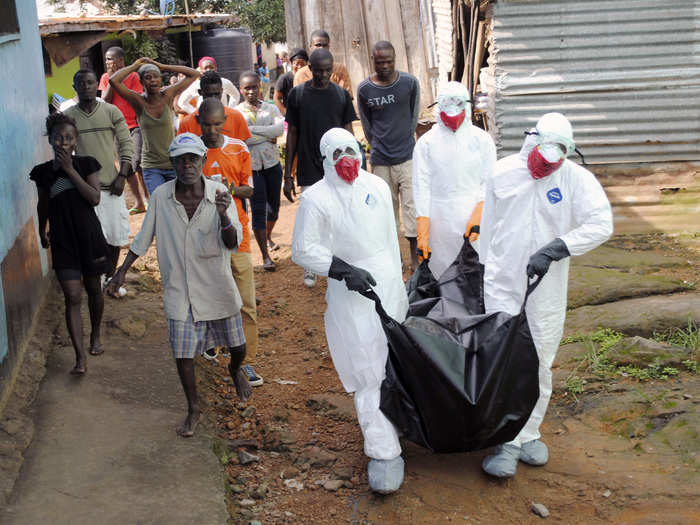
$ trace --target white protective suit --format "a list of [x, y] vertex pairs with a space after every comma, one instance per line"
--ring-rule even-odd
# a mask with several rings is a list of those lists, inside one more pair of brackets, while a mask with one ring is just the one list
[[[430, 218], [429, 243], [431, 254], [428, 266], [437, 279], [454, 260], [462, 247], [467, 224], [477, 203], [483, 200], [484, 183], [492, 173], [496, 162], [496, 149], [490, 134], [470, 123], [469, 90], [459, 82], [449, 82], [440, 88], [438, 96], [438, 110], [437, 123], [417, 141], [413, 154], [413, 191], [416, 216]], [[440, 120], [439, 113], [445, 109], [440, 102], [451, 97], [463, 97], [466, 101], [466, 118], [455, 133]], [[473, 245], [478, 252], [478, 241]]]
[[[480, 261], [485, 265], [484, 294], [486, 312], [504, 311], [514, 315], [521, 310], [527, 283], [526, 269], [530, 256], [555, 239], [560, 238], [566, 245], [571, 256], [581, 255], [598, 246], [611, 236], [613, 229], [611, 207], [602, 187], [591, 172], [568, 160], [549, 176], [536, 180], [531, 177], [527, 165], [528, 155], [537, 143], [537, 136], [529, 135], [520, 152], [497, 161], [494, 175], [487, 181], [480, 237]], [[552, 391], [551, 367], [563, 333], [567, 301], [569, 257], [553, 262], [537, 288], [528, 299], [526, 313], [539, 359], [540, 396], [527, 423], [512, 443], [519, 446], [540, 437], [539, 428], [545, 414]], [[559, 129], [546, 130], [563, 136], [568, 133], [573, 141], [570, 124], [562, 115], [552, 119]]]
[[[388, 314], [400, 323], [404, 320], [409, 305], [402, 277], [401, 264], [391, 194], [388, 185], [378, 177], [361, 169], [351, 185], [341, 179], [336, 172], [332, 158], [334, 150], [350, 147], [359, 155], [357, 143], [352, 134], [339, 127], [327, 131], [321, 141], [321, 152], [324, 159], [324, 178], [303, 192], [295, 222], [291, 257], [295, 263], [318, 275], [328, 275], [333, 256], [371, 273], [377, 283], [374, 288]], [[389, 460], [398, 457], [401, 451], [395, 428], [379, 409], [380, 389], [384, 377], [388, 350], [386, 337], [372, 301], [353, 291], [348, 290], [344, 281], [328, 279], [325, 320], [326, 336], [335, 367], [346, 391], [353, 392], [356, 411], [364, 435], [366, 455], [374, 459]]]

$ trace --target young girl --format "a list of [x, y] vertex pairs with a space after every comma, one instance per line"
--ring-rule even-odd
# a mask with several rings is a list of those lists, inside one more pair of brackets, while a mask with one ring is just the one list
[[240, 91], [243, 96], [243, 102], [236, 107], [244, 116], [252, 135], [246, 142], [250, 150], [254, 187], [251, 203], [253, 228], [255, 237], [263, 258], [265, 271], [275, 271], [276, 265], [269, 255], [268, 249], [275, 250], [279, 248], [272, 240], [271, 235], [279, 214], [280, 204], [280, 193], [282, 181], [282, 170], [276, 140], [284, 131], [284, 119], [275, 105], [259, 100], [260, 84], [258, 76], [252, 70], [240, 74]]
[[[200, 76], [199, 71], [185, 66], [171, 65], [163, 65], [149, 58], [140, 58], [132, 64], [119, 70], [111, 76], [109, 82], [113, 89], [133, 107], [142, 133], [142, 168], [144, 180], [150, 195], [161, 184], [176, 177], [168, 153], [168, 148], [174, 137], [173, 116], [171, 108], [174, 99]], [[126, 87], [123, 82], [132, 72], [138, 70], [144, 92], [138, 94]], [[178, 74], [182, 73], [186, 76], [173, 85], [163, 88], [161, 70]]]
[[[84, 374], [87, 369], [83, 339], [81, 309], [81, 281], [88, 295], [91, 330], [89, 353], [96, 356], [105, 352], [99, 335], [104, 303], [99, 277], [109, 269], [108, 250], [101, 226], [94, 209], [100, 200], [100, 185], [97, 174], [101, 166], [94, 157], [73, 155], [78, 139], [78, 130], [73, 119], [61, 113], [56, 113], [46, 118], [46, 128], [49, 141], [54, 151], [54, 159], [34, 167], [29, 175], [38, 187], [38, 212], [40, 240], [43, 248], [51, 247], [53, 267], [64, 294], [67, 326], [76, 355], [76, 363], [70, 374]], [[47, 219], [50, 225], [50, 237], [46, 230]]]

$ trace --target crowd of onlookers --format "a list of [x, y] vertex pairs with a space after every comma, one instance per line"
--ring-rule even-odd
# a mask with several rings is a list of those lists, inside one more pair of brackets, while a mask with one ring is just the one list
[[[215, 57], [201, 56], [196, 69], [181, 65], [164, 64], [142, 57], [127, 65], [123, 49], [111, 46], [104, 55], [106, 72], [99, 78], [92, 70], [80, 69], [72, 79], [76, 96], [47, 118], [46, 130], [55, 158], [34, 168], [30, 177], [37, 183], [39, 195], [39, 228], [43, 247], [51, 247], [53, 266], [65, 296], [67, 323], [77, 359], [72, 374], [85, 374], [88, 354], [97, 356], [105, 351], [100, 332], [105, 288], [118, 297], [128, 293], [121, 279], [115, 279], [121, 248], [129, 244], [129, 215], [145, 213], [144, 228], [159, 216], [157, 190], [164, 185], [180, 188], [182, 182], [173, 150], [177, 141], [196, 137], [205, 147], [200, 176], [227, 187], [240, 228], [229, 263], [240, 303], [241, 323], [247, 364], [241, 367], [249, 384], [256, 387], [263, 381], [253, 368], [257, 347], [257, 316], [249, 223], [266, 271], [275, 271], [273, 231], [279, 214], [281, 193], [293, 202], [297, 186], [301, 193], [323, 177], [323, 160], [319, 151], [319, 139], [329, 129], [340, 126], [352, 132], [357, 117], [348, 70], [329, 53], [330, 36], [323, 30], [312, 32], [309, 51], [298, 48], [279, 54], [273, 74], [263, 61], [256, 70], [241, 73], [236, 84], [219, 74]], [[410, 160], [419, 102], [418, 84], [415, 77], [394, 71], [392, 44], [382, 41], [373, 49], [378, 74], [359, 85], [357, 102], [365, 134], [371, 146], [374, 171], [392, 187], [397, 228], [401, 208], [405, 233], [415, 255], [415, 221], [410, 190]], [[87, 291], [91, 325], [90, 344], [84, 347], [80, 312], [82, 287]], [[286, 132], [286, 164], [282, 165], [277, 142]], [[303, 284], [313, 287], [317, 276], [305, 270]], [[218, 358], [217, 348], [202, 348], [202, 352], [211, 359]], [[128, 183], [134, 206], [127, 207], [124, 190]], [[192, 309], [192, 323], [197, 324], [198, 311]], [[184, 219], [192, 224], [197, 215], [188, 215]], [[169, 274], [158, 255], [162, 274]], [[225, 351], [236, 345], [221, 344]]]

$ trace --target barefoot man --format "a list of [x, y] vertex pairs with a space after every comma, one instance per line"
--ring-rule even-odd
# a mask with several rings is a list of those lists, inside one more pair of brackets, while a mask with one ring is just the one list
[[128, 269], [138, 257], [145, 254], [155, 235], [158, 261], [164, 290], [163, 298], [171, 346], [188, 406], [188, 415], [176, 431], [181, 437], [191, 437], [200, 417], [194, 368], [194, 356], [214, 347], [228, 347], [231, 357], [229, 370], [240, 399], [245, 401], [251, 395], [251, 388], [240, 366], [246, 354], [245, 339], [240, 311], [242, 302], [231, 271], [230, 252], [236, 251], [242, 236], [242, 227], [230, 194], [224, 185], [206, 178], [202, 174], [207, 148], [199, 137], [189, 132], [175, 136], [169, 148], [169, 155], [176, 173], [176, 179], [162, 184], [152, 193], [149, 206], [140, 231], [135, 238], [123, 263], [108, 286], [108, 293], [115, 294], [123, 283]]

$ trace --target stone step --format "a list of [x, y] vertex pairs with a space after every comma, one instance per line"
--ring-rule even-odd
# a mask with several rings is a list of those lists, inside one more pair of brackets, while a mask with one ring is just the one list
[[638, 335], [646, 337], [653, 335], [654, 331], [660, 332], [672, 328], [687, 328], [689, 318], [700, 324], [700, 292], [688, 292], [668, 295], [655, 295], [646, 297], [627, 299], [605, 304], [584, 306], [568, 311], [565, 326], [564, 337], [594, 332], [598, 327], [611, 328], [629, 335]]
[[568, 299], [568, 308], [572, 309], [587, 305], [594, 305], [608, 303], [622, 299], [672, 293], [689, 290], [689, 286], [681, 280], [658, 274], [643, 275], [614, 269], [583, 266], [572, 266], [570, 272]]

